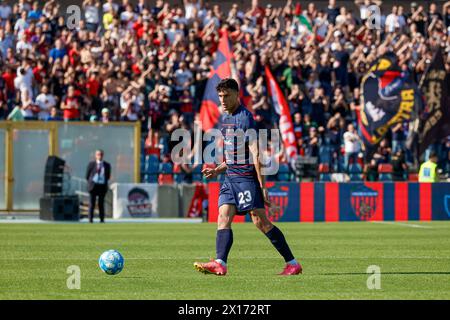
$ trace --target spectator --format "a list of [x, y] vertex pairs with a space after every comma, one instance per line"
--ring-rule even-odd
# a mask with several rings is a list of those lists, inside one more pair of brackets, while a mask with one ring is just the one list
[[326, 10], [327, 15], [327, 19], [330, 24], [335, 24], [336, 19], [339, 14], [339, 8], [337, 8], [336, 4], [336, 0], [329, 0], [329, 3]]
[[32, 69], [26, 69], [26, 67], [19, 67], [18, 69], [17, 76], [14, 80], [14, 85], [16, 90], [20, 93], [20, 97], [23, 97], [25, 94], [26, 91], [31, 100], [33, 96], [33, 88], [34, 76], [31, 70]]
[[22, 33], [19, 40], [16, 45], [16, 51], [19, 55], [20, 54], [25, 51], [26, 51], [30, 52], [32, 49], [32, 47], [30, 43], [28, 42], [27, 37], [25, 33]]
[[403, 150], [405, 146], [406, 135], [405, 134], [406, 127], [408, 126], [408, 123], [399, 123], [392, 127], [392, 152], [396, 153], [399, 150]]
[[96, 0], [85, 0], [83, 3], [84, 15], [86, 22], [86, 28], [90, 31], [96, 32], [98, 28], [100, 20], [100, 1]]
[[187, 69], [186, 64], [185, 62], [181, 62], [179, 68], [175, 72], [176, 86], [176, 90], [178, 94], [185, 90], [189, 90], [193, 80], [193, 76], [192, 72]]
[[361, 139], [358, 135], [353, 124], [349, 124], [347, 127], [347, 132], [345, 132], [343, 136], [344, 144], [344, 149], [345, 153], [344, 158], [344, 170], [348, 172], [350, 161], [353, 160], [353, 164], [357, 162], [358, 155], [361, 150], [361, 143], [362, 143]]
[[378, 181], [379, 176], [378, 169], [378, 165], [376, 160], [375, 159], [371, 159], [369, 164], [365, 165], [364, 172], [365, 180], [371, 182]]
[[39, 8], [39, 3], [38, 1], [34, 1], [32, 6], [32, 10], [28, 12], [28, 20], [35, 20], [35, 21], [39, 20], [43, 13], [42, 12]]
[[405, 160], [405, 156], [403, 151], [402, 149], [398, 149], [392, 158], [392, 162], [393, 170], [392, 175], [393, 181], [404, 181], [407, 174], [407, 171], [408, 167]]
[[38, 120], [44, 120], [48, 118], [50, 114], [50, 110], [54, 107], [56, 106], [56, 100], [53, 94], [50, 93], [47, 85], [43, 85], [41, 93], [36, 97], [36, 103], [40, 110], [38, 118], [40, 119]]
[[64, 121], [73, 121], [80, 120], [81, 118], [80, 103], [79, 99], [75, 94], [75, 90], [74, 86], [69, 86], [68, 89], [67, 94], [62, 100], [61, 104], [61, 108], [63, 111], [63, 117]]
[[2, 26], [4, 26], [4, 22], [10, 19], [10, 17], [12, 13], [12, 9], [10, 5], [4, 2], [6, 1], [2, 0], [0, 2], [0, 18], [2, 21]]
[[314, 127], [310, 127], [309, 131], [309, 135], [302, 140], [304, 140], [305, 148], [305, 156], [314, 157], [318, 157], [319, 155], [319, 148], [321, 144], [321, 139], [319, 135], [318, 134], [318, 129]]
[[20, 106], [16, 105], [12, 111], [9, 114], [7, 118], [7, 120], [16, 121], [23, 121], [24, 119], [24, 118], [23, 114], [22, 109]]
[[2, 120], [6, 120], [6, 119], [8, 115], [8, 107], [5, 101], [1, 100], [0, 101], [0, 121]]
[[[175, 110], [171, 110], [169, 113], [169, 119], [165, 124], [165, 131], [170, 135], [175, 130], [181, 128], [181, 121], [179, 113]], [[178, 142], [170, 141], [169, 142], [169, 153], [171, 153], [173, 148]]]
[[102, 115], [100, 121], [103, 123], [109, 123], [110, 121], [110, 112], [107, 108], [103, 108], [101, 112]]
[[293, 120], [294, 131], [295, 137], [297, 140], [302, 138], [303, 125], [301, 113], [300, 112], [296, 112], [294, 115]]
[[24, 91], [21, 100], [22, 105], [21, 106], [21, 110], [24, 120], [37, 120], [38, 118], [38, 114], [39, 110], [32, 100], [28, 91]]
[[27, 11], [21, 11], [20, 16], [20, 17], [16, 22], [14, 26], [14, 31], [17, 35], [20, 38], [25, 31], [29, 26], [29, 24], [27, 21]]
[[[5, 33], [5, 30], [0, 28], [0, 53], [2, 58], [5, 59], [7, 56], [7, 50], [13, 48], [14, 40], [14, 36], [10, 34], [9, 35]], [[1, 6], [0, 8], [1, 10]], [[1, 12], [0, 14], [1, 16]]]
[[49, 56], [50, 58], [49, 60], [50, 64], [53, 64], [57, 59], [62, 60], [67, 54], [66, 50], [63, 46], [62, 41], [59, 39], [57, 39], [55, 43], [55, 47], [54, 48], [50, 50]]
[[50, 109], [50, 113], [49, 116], [44, 120], [49, 121], [63, 121], [63, 117], [62, 119], [59, 115], [58, 109], [55, 106]]
[[342, 145], [341, 136], [342, 136], [340, 131], [339, 124], [340, 114], [336, 113], [333, 117], [329, 119], [327, 126], [327, 130], [325, 136], [325, 144], [331, 147], [331, 153], [332, 161], [331, 165], [334, 169], [334, 171], [339, 172], [341, 171], [341, 143]]
[[335, 49], [334, 52], [334, 61], [333, 65], [336, 78], [336, 83], [340, 85], [344, 89], [348, 84], [348, 69], [349, 55], [347, 51], [343, 49], [341, 44], [334, 42], [331, 47], [331, 50]]
[[304, 116], [303, 129], [302, 131], [305, 136], [309, 136], [310, 131], [311, 132], [310, 128], [313, 127], [317, 129], [318, 126], [317, 123], [311, 120], [311, 116], [309, 114], [305, 114]]
[[436, 152], [432, 151], [429, 156], [429, 159], [420, 166], [419, 175], [419, 182], [438, 182], [439, 180], [437, 163], [438, 161], [438, 157]]
[[388, 146], [388, 142], [387, 139], [382, 139], [374, 155], [374, 159], [376, 159], [377, 163], [380, 164], [385, 163], [389, 163], [390, 161], [392, 149]]

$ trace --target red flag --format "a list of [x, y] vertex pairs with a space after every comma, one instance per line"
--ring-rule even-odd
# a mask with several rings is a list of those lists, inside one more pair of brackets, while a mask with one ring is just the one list
[[271, 97], [274, 108], [278, 115], [280, 115], [279, 126], [281, 133], [282, 139], [286, 150], [286, 154], [291, 158], [295, 158], [298, 153], [292, 120], [289, 107], [280, 88], [272, 74], [269, 67], [266, 65], [265, 70], [268, 92]]
[[297, 16], [301, 14], [302, 12], [302, 8], [300, 3], [296, 3], [295, 8], [295, 10], [294, 15]]
[[208, 196], [206, 192], [203, 184], [199, 183], [197, 183], [193, 197], [192, 197], [187, 216], [191, 218], [201, 217], [202, 215], [203, 201], [208, 199]]
[[221, 79], [232, 77], [232, 53], [228, 37], [228, 33], [224, 31], [220, 40], [214, 63], [207, 83], [200, 110], [200, 120], [202, 124], [203, 131], [207, 131], [214, 127], [218, 121], [220, 114], [219, 106], [221, 105], [215, 88]]

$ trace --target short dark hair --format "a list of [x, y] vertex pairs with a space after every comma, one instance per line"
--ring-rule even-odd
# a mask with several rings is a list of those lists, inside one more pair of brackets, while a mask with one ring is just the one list
[[236, 80], [235, 80], [231, 78], [224, 78], [226, 79], [222, 79], [217, 85], [216, 88], [217, 92], [229, 89], [239, 92], [239, 86]]
[[429, 155], [429, 159], [434, 158], [438, 158], [438, 155], [436, 151], [431, 151]]

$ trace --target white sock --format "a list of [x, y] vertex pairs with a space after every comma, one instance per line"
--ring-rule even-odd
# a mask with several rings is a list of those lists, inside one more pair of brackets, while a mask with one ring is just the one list
[[296, 259], [294, 259], [292, 260], [287, 262], [287, 264], [294, 265], [298, 265], [298, 263]]
[[221, 265], [226, 267], [226, 262], [224, 262], [224, 261], [220, 259], [216, 259], [215, 261], [221, 264]]

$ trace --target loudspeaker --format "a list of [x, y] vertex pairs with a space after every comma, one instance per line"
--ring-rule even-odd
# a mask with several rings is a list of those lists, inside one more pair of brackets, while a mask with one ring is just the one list
[[45, 168], [44, 181], [44, 196], [57, 195], [61, 195], [63, 187], [63, 178], [64, 172], [65, 160], [55, 156], [48, 156]]
[[71, 196], [65, 196], [43, 197], [40, 200], [40, 220], [65, 221], [79, 221], [80, 218], [79, 213], [79, 199], [77, 195]]
[[62, 159], [56, 156], [48, 156], [46, 164], [46, 173], [62, 174], [64, 170], [65, 160]]

